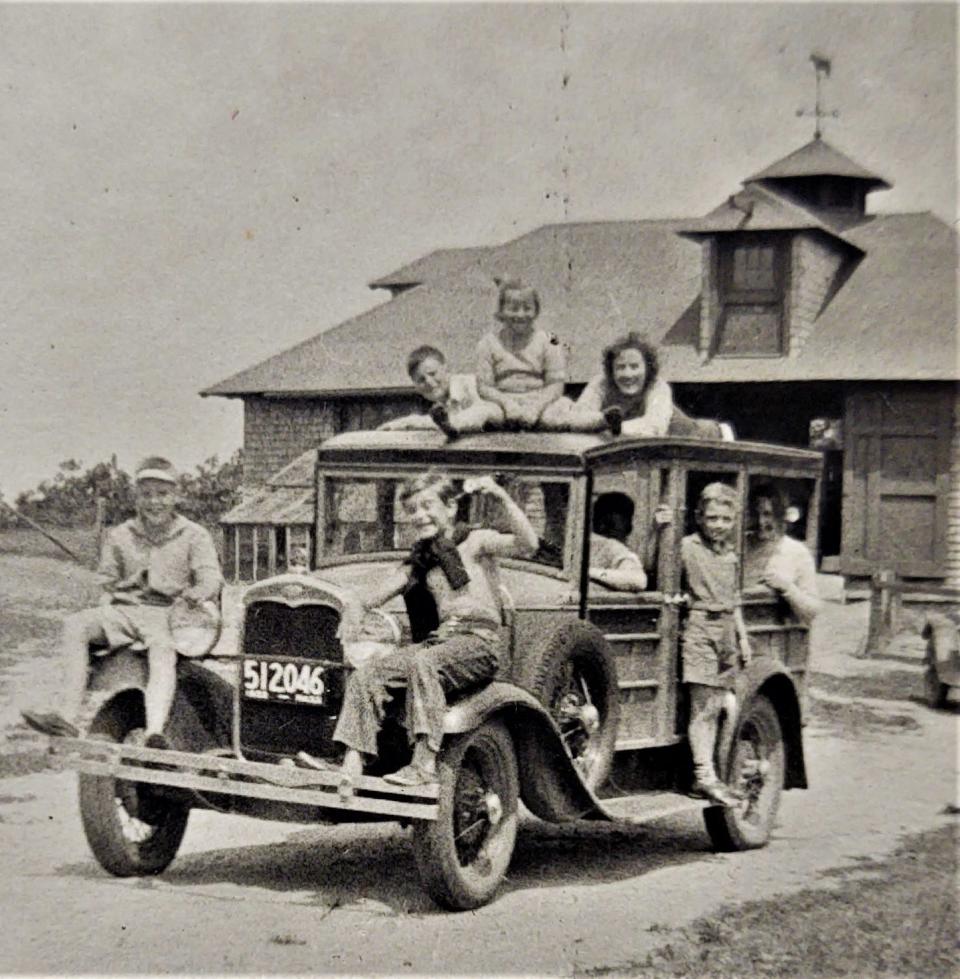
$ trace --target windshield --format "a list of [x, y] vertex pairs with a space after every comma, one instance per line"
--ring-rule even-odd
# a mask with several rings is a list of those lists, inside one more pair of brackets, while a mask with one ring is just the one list
[[[415, 539], [413, 528], [398, 496], [404, 479], [384, 477], [328, 476], [322, 479], [322, 517], [324, 532], [321, 545], [323, 558], [409, 550]], [[507, 475], [497, 478], [527, 515], [540, 539], [540, 548], [533, 558], [535, 562], [554, 567], [562, 567], [570, 494], [570, 482]], [[508, 527], [502, 507], [494, 500], [462, 496], [457, 519], [472, 526], [482, 526], [505, 531]], [[464, 477], [450, 473], [459, 488]]]

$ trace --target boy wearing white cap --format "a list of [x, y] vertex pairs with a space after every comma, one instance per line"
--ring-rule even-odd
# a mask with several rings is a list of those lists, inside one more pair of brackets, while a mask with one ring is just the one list
[[177, 475], [170, 461], [155, 455], [140, 462], [135, 474], [135, 516], [107, 532], [99, 561], [104, 591], [99, 605], [67, 617], [63, 625], [62, 648], [65, 676], [62, 712], [22, 711], [23, 719], [34, 729], [53, 735], [78, 736], [77, 724], [86, 687], [90, 644], [105, 645], [108, 653], [139, 641], [147, 648], [148, 678], [145, 693], [146, 726], [144, 743], [150, 747], [166, 747], [163, 733], [176, 688], [176, 650], [169, 626], [170, 607], [177, 597], [192, 606], [217, 597], [223, 582], [215, 545], [208, 530], [176, 513]]

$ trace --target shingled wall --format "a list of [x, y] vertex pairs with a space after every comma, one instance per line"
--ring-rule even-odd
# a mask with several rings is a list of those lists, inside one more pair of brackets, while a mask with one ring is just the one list
[[948, 506], [946, 570], [947, 576], [946, 584], [952, 587], [960, 587], [960, 386], [954, 392], [953, 425], [951, 444], [950, 488], [948, 498]]
[[832, 285], [840, 269], [843, 258], [838, 248], [833, 245], [823, 236], [805, 232], [796, 235], [792, 244], [789, 295], [787, 307], [789, 311], [789, 356], [796, 357], [810, 333]]
[[276, 398], [252, 395], [244, 398], [244, 487], [251, 488], [262, 485], [267, 479], [307, 450], [315, 448], [325, 439], [340, 432], [374, 428], [387, 419], [414, 412], [422, 412], [425, 404], [421, 399], [411, 395], [382, 395], [373, 391], [365, 397], [324, 399], [320, 397]]
[[304, 398], [290, 398], [276, 399], [257, 396], [249, 396], [244, 399], [244, 486], [249, 487], [261, 485], [273, 474], [308, 449], [314, 448], [324, 439], [335, 433], [336, 413], [332, 401]]

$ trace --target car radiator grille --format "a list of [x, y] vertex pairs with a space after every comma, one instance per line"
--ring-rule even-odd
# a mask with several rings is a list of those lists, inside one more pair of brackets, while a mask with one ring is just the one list
[[325, 660], [330, 663], [325, 676], [328, 691], [327, 704], [322, 707], [284, 703], [254, 701], [240, 698], [240, 742], [243, 749], [291, 756], [301, 749], [314, 755], [330, 757], [338, 753], [331, 739], [342, 701], [344, 674], [342, 646], [336, 636], [339, 619], [338, 610], [326, 605], [309, 604], [290, 606], [275, 602], [260, 602], [249, 605], [245, 615], [243, 656], [272, 657], [295, 657], [303, 661]]

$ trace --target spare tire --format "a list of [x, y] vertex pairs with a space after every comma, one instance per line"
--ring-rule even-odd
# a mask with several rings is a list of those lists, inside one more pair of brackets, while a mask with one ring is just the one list
[[614, 657], [607, 643], [594, 626], [578, 621], [561, 629], [546, 648], [525, 658], [518, 682], [540, 700], [559, 728], [565, 746], [584, 783], [595, 791], [609, 775], [614, 756], [620, 711], [619, 692]]

